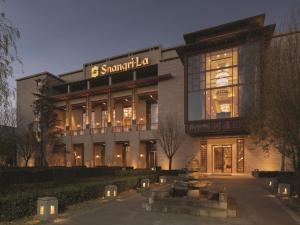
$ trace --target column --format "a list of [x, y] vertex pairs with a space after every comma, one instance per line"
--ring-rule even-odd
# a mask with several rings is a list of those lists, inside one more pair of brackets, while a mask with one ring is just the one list
[[91, 114], [90, 116], [91, 110], [91, 105], [89, 100], [89, 96], [87, 96], [86, 99], [86, 113], [85, 111], [86, 115], [86, 129], [88, 130], [90, 128], [91, 120]]
[[71, 122], [70, 124], [71, 120], [70, 109], [70, 105], [69, 101], [66, 101], [65, 116], [65, 128], [67, 132], [70, 128]]

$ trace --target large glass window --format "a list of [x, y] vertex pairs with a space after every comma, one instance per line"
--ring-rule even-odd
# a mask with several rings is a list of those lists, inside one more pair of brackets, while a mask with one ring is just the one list
[[132, 117], [132, 107], [125, 107], [127, 108], [123, 108], [123, 130], [125, 131], [129, 131], [131, 129]]
[[188, 60], [188, 118], [190, 121], [208, 119], [218, 119], [234, 117], [239, 117], [238, 96], [239, 96], [238, 79], [238, 55], [237, 48], [223, 50], [189, 57]]
[[151, 106], [151, 129], [156, 129], [158, 122], [158, 104], [156, 103], [152, 103]]

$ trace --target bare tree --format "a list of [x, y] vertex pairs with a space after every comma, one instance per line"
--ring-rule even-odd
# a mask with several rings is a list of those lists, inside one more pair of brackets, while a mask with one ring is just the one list
[[[11, 98], [15, 91], [11, 89], [9, 85], [9, 79], [13, 77], [13, 69], [12, 64], [16, 61], [22, 63], [18, 55], [16, 42], [19, 37], [20, 39], [20, 32], [6, 16], [4, 12], [0, 12], [0, 110], [1, 116], [9, 116], [9, 111], [5, 111], [11, 106]], [[5, 3], [0, 1], [0, 5]], [[3, 121], [1, 124], [3, 125]]]
[[23, 159], [25, 163], [25, 167], [29, 166], [28, 165], [29, 160], [32, 158], [37, 151], [38, 149], [38, 143], [36, 140], [35, 135], [33, 129], [33, 124], [29, 124], [27, 128], [19, 128], [17, 132], [16, 131], [17, 147], [17, 155]]
[[157, 139], [165, 154], [169, 160], [169, 170], [173, 169], [172, 168], [172, 161], [175, 154], [178, 150], [184, 140], [185, 137], [184, 130], [180, 123], [178, 118], [172, 114], [168, 114], [161, 120], [159, 120], [159, 124], [158, 129], [156, 133], [156, 139]]
[[274, 37], [270, 46], [262, 55], [263, 68], [260, 74], [260, 81], [262, 84], [259, 92], [262, 102], [260, 109], [256, 111], [254, 118], [258, 118], [259, 123], [252, 123], [255, 126], [254, 133], [258, 134], [260, 143], [267, 149], [271, 146], [276, 148], [282, 155], [282, 168], [285, 168], [285, 157], [290, 157], [296, 170], [300, 172], [300, 90], [300, 51], [299, 12], [295, 11], [292, 15], [290, 19], [285, 25], [285, 33]]

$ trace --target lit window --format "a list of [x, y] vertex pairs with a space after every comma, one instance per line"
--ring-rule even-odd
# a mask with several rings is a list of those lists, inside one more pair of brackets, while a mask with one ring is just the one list
[[215, 52], [193, 56], [188, 58], [188, 121], [208, 119], [217, 119], [233, 117], [238, 117], [238, 93], [239, 89], [238, 82], [238, 52], [237, 48], [233, 48]]

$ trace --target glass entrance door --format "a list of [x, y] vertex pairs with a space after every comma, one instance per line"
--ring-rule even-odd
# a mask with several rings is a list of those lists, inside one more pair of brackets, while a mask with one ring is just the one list
[[225, 173], [231, 173], [232, 171], [232, 146], [230, 145], [219, 145], [217, 146], [213, 146], [214, 162], [214, 172]]

